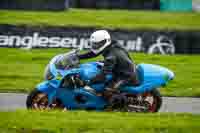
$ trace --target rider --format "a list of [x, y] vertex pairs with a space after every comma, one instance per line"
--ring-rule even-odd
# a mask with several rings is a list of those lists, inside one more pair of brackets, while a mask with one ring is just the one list
[[123, 85], [129, 83], [133, 85], [137, 85], [138, 83], [137, 77], [136, 74], [136, 68], [134, 63], [129, 56], [127, 51], [118, 44], [117, 41], [111, 40], [111, 37], [107, 30], [98, 30], [91, 34], [90, 39], [91, 49], [88, 53], [78, 55], [79, 59], [85, 59], [95, 57], [101, 54], [104, 58], [104, 65], [101, 73], [91, 80], [86, 84], [89, 85], [95, 83], [102, 82], [107, 74], [112, 74], [113, 78], [111, 83], [107, 87], [105, 92], [110, 92], [110, 94], [117, 92], [121, 85]]

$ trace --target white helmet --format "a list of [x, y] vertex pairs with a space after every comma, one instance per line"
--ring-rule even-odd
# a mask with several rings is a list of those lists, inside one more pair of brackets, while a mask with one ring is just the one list
[[91, 50], [93, 53], [98, 54], [101, 52], [107, 47], [111, 45], [111, 37], [109, 33], [105, 30], [98, 30], [91, 34], [90, 38]]

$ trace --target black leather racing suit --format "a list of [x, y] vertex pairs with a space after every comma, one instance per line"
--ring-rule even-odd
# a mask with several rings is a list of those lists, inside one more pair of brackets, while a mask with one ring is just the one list
[[119, 45], [116, 41], [112, 41], [111, 45], [104, 50], [104, 51], [97, 55], [95, 54], [91, 51], [87, 53], [80, 55], [79, 56], [80, 59], [85, 59], [95, 57], [101, 54], [104, 58], [104, 65], [102, 71], [102, 73], [93, 78], [90, 83], [92, 84], [93, 83], [102, 82], [104, 79], [105, 81], [105, 75], [108, 74], [112, 74], [113, 78], [113, 81], [107, 86], [110, 88], [114, 89], [118, 89], [120, 86], [129, 83], [127, 84], [131, 84], [135, 85], [139, 83], [138, 82], [136, 75], [135, 65], [133, 61], [131, 59], [127, 51]]

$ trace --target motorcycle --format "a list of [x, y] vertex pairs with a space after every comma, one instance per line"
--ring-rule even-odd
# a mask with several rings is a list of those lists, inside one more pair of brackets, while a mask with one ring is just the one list
[[91, 62], [80, 64], [77, 54], [79, 52], [76, 50], [72, 50], [72, 51], [64, 55], [65, 60], [64, 69], [62, 63], [57, 62], [59, 58], [64, 58], [60, 55], [53, 57], [48, 66], [48, 72], [46, 80], [36, 86], [36, 87], [28, 96], [26, 101], [26, 105], [28, 109], [35, 109], [39, 110], [52, 109], [57, 109], [74, 110], [81, 109], [86, 110], [109, 111], [114, 111], [137, 112], [158, 112], [162, 104], [162, 97], [158, 89], [159, 87], [166, 86], [170, 81], [174, 79], [174, 73], [170, 70], [164, 67], [158, 65], [148, 64], [138, 64], [136, 68], [139, 81], [139, 85], [135, 86], [131, 85], [127, 85], [120, 87], [119, 92], [112, 95], [111, 99], [112, 101], [112, 106], [108, 101], [103, 95], [98, 95], [104, 92], [107, 84], [112, 81], [112, 75], [106, 75], [106, 79], [104, 82], [96, 84], [92, 84], [88, 86], [84, 84], [93, 78], [100, 73], [102, 68], [104, 64], [103, 62]]

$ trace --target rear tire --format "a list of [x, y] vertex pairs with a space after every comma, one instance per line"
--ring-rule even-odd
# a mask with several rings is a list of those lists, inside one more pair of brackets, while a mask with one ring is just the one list
[[153, 97], [154, 101], [153, 106], [155, 107], [151, 110], [148, 111], [153, 113], [154, 112], [158, 112], [160, 109], [162, 105], [162, 97], [160, 93], [157, 89], [155, 89], [150, 92], [150, 93]]
[[149, 113], [153, 113], [158, 112], [162, 104], [162, 98], [159, 91], [156, 89], [153, 90], [149, 92], [145, 92], [144, 94], [134, 95], [127, 95], [128, 99], [127, 111], [130, 112], [136, 112]]

